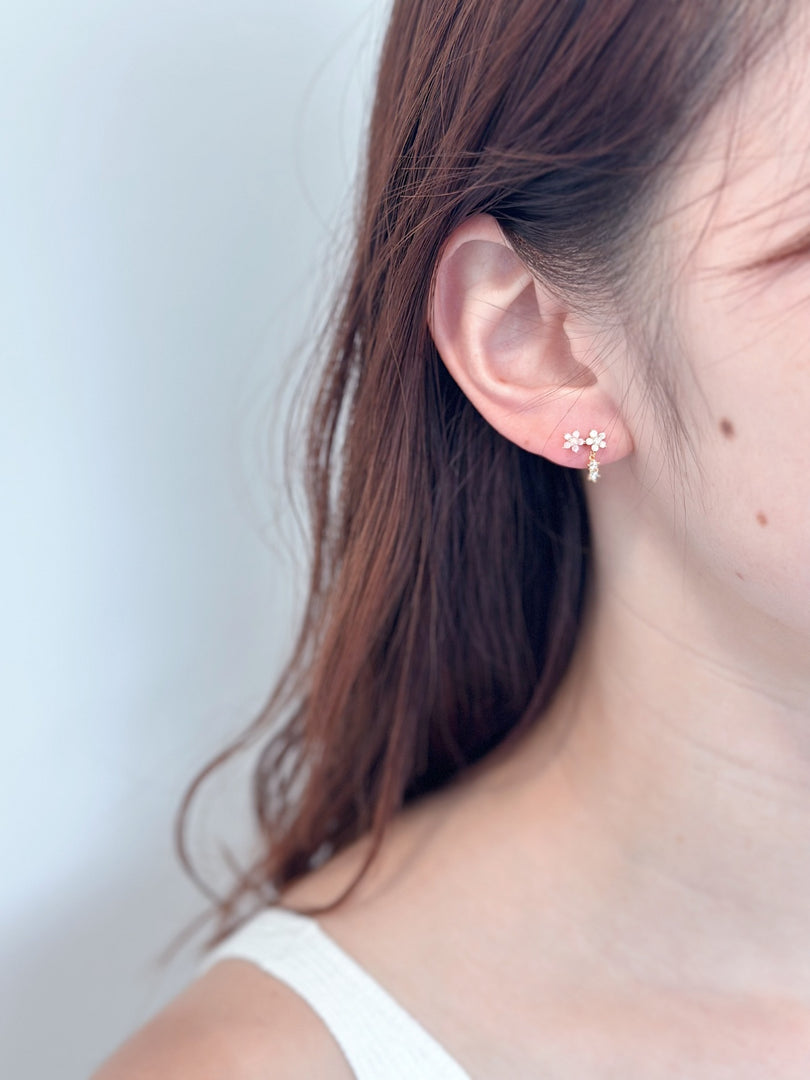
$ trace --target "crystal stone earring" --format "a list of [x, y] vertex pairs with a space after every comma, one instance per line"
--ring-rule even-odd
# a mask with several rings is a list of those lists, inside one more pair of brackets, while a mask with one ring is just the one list
[[591, 482], [596, 483], [600, 475], [598, 462], [596, 458], [596, 453], [606, 448], [605, 432], [599, 432], [595, 429], [592, 429], [586, 439], [581, 436], [579, 430], [575, 430], [571, 433], [566, 433], [564, 437], [564, 448], [578, 453], [581, 446], [588, 445], [590, 448], [588, 464], [589, 475], [587, 479]]

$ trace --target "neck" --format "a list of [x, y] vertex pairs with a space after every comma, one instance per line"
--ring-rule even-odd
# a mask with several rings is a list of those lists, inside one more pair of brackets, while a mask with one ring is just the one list
[[[631, 559], [611, 558], [598, 567], [594, 598], [577, 654], [547, 719], [537, 726], [534, 747], [547, 754], [550, 731], [565, 730], [553, 753], [551, 773], [566, 805], [554, 809], [570, 856], [581, 870], [578, 915], [585, 917], [608, 962], [634, 976], [684, 989], [750, 996], [785, 996], [810, 1006], [810, 676], [809, 642], [680, 565], [671, 574], [650, 541], [634, 545]], [[522, 791], [536, 798], [544, 785], [529, 781]]]

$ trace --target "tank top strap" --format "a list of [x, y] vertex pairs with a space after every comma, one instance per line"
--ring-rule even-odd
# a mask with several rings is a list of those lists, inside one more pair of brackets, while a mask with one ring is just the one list
[[338, 946], [313, 918], [285, 908], [270, 907], [253, 916], [205, 956], [199, 968], [201, 974], [222, 958], [240, 958], [251, 962], [298, 993], [323, 1021], [341, 1048], [358, 1080], [470, 1080], [469, 1076], [448, 1052], [351, 956]]

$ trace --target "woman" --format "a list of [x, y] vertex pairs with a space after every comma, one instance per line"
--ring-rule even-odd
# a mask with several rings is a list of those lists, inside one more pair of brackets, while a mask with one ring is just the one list
[[[810, 1072], [810, 347], [809, 343], [810, 22], [807, 4], [755, 0], [397, 0], [381, 59], [353, 259], [311, 420], [308, 453], [315, 545], [309, 604], [294, 658], [255, 731], [291, 703], [294, 709], [261, 757], [255, 792], [267, 848], [222, 909], [222, 925], [200, 976], [99, 1071], [99, 1080], [151, 1077], [394, 1078], [806, 1078]], [[236, 928], [235, 902], [250, 897], [263, 911]]]

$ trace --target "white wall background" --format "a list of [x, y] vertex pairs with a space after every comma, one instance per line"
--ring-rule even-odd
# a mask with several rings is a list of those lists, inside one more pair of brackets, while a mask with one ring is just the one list
[[172, 821], [185, 783], [227, 739], [247, 725], [272, 684], [290, 643], [293, 613], [303, 597], [304, 576], [272, 529], [281, 504], [281, 389], [296, 367], [295, 346], [305, 335], [336, 225], [345, 217], [387, 3], [383, 0], [6, 0], [0, 6], [0, 390], [2, 740], [0, 744], [0, 1024], [0, 1074], [18, 1080], [80, 1080], [193, 976], [195, 954], [188, 948], [165, 970], [154, 959], [205, 903], [183, 875], [172, 851]]

